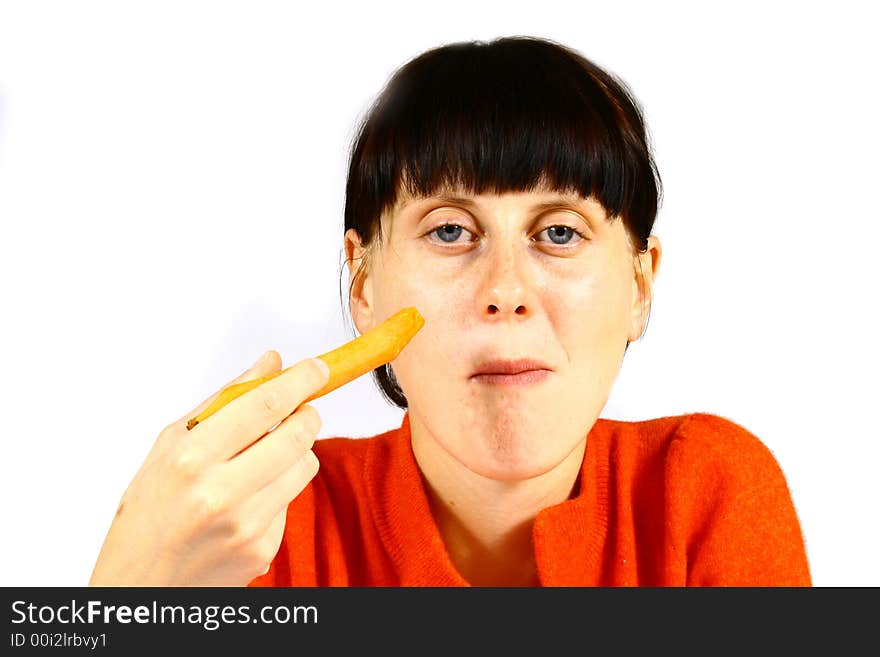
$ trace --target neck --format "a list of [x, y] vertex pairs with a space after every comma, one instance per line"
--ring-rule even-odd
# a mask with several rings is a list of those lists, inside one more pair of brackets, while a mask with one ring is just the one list
[[432, 513], [451, 559], [459, 573], [471, 584], [477, 586], [526, 586], [539, 584], [532, 539], [535, 518], [541, 510], [569, 499], [574, 493], [581, 467], [586, 443], [586, 438], [558, 465], [546, 473], [527, 479], [512, 481], [499, 481], [475, 473], [443, 449], [424, 427], [413, 423], [411, 418], [412, 449], [422, 474]]

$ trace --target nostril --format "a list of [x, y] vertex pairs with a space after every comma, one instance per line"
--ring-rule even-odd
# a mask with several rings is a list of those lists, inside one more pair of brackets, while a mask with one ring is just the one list
[[[490, 314], [495, 314], [501, 311], [499, 309], [497, 306], [490, 304], [488, 308]], [[519, 306], [515, 309], [515, 313], [521, 315], [526, 313], [526, 310], [524, 306]]]

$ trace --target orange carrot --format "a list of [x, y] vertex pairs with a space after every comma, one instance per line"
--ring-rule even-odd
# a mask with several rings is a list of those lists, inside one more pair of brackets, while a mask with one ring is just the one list
[[[327, 353], [317, 356], [329, 366], [330, 372], [328, 381], [325, 386], [302, 402], [302, 404], [322, 396], [366, 373], [395, 359], [412, 338], [424, 325], [424, 320], [415, 307], [409, 307], [398, 312], [360, 336]], [[234, 399], [290, 369], [290, 368], [252, 380], [231, 385], [223, 389], [207, 408], [186, 423], [187, 430], [191, 429]]]

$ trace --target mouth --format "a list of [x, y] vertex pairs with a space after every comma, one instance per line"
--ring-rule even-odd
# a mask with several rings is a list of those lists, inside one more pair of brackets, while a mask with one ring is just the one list
[[504, 386], [529, 385], [538, 383], [547, 379], [552, 371], [548, 364], [532, 359], [504, 360], [496, 359], [480, 364], [470, 378], [475, 382], [486, 385], [499, 385]]

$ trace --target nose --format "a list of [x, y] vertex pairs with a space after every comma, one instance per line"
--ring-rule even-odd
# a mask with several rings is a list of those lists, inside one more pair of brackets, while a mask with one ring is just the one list
[[478, 298], [481, 313], [486, 317], [498, 320], [519, 316], [525, 317], [531, 313], [533, 304], [529, 297], [528, 273], [524, 269], [524, 255], [517, 255], [511, 246], [496, 249], [485, 263], [484, 286]]

